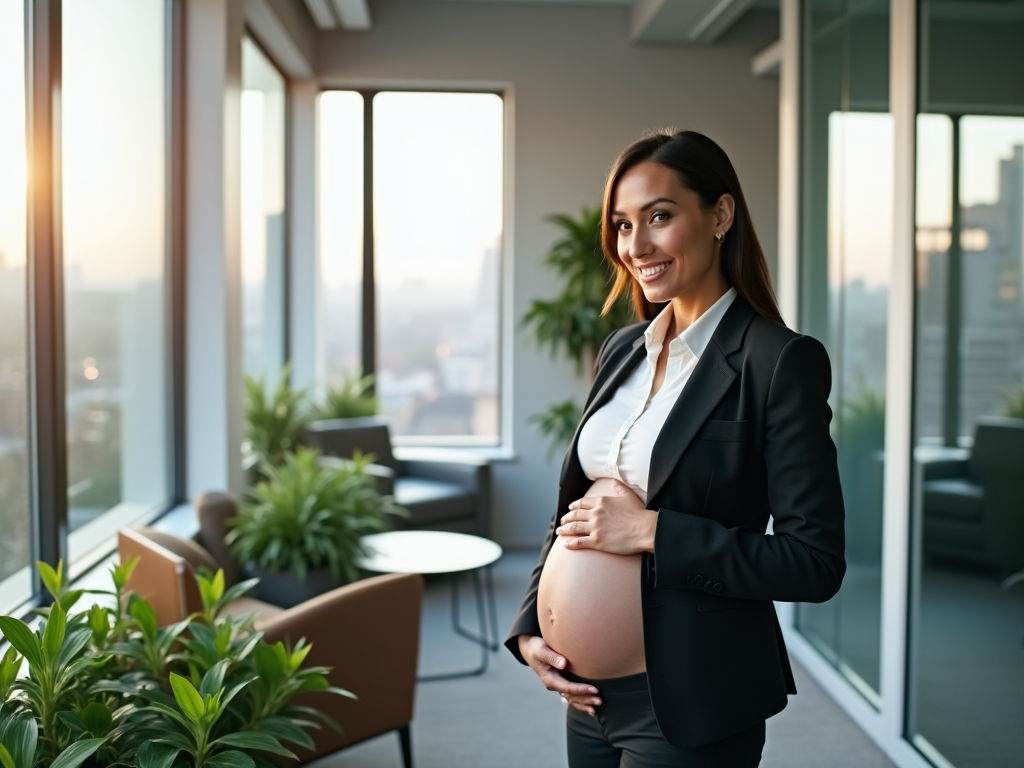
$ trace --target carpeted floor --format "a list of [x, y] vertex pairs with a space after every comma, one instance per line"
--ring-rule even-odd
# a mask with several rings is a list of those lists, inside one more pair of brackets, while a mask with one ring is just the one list
[[[543, 689], [533, 674], [503, 649], [491, 659], [490, 669], [480, 677], [419, 684], [412, 735], [416, 768], [565, 768], [563, 705], [556, 695]], [[800, 667], [795, 668], [800, 695], [792, 698], [787, 709], [769, 722], [762, 768], [892, 768], [892, 764]], [[451, 631], [448, 583], [440, 580], [429, 582], [424, 613], [420, 665], [421, 674], [472, 667], [480, 660], [476, 648]], [[502, 638], [516, 611], [536, 556], [532, 553], [508, 553], [494, 568], [499, 617], [499, 630]], [[397, 735], [387, 734], [320, 761], [317, 768], [402, 768]], [[468, 624], [475, 620], [466, 585], [463, 621]]]

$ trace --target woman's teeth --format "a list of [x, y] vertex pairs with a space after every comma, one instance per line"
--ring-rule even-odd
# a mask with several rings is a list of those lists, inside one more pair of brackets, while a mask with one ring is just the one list
[[669, 267], [669, 263], [662, 263], [662, 264], [645, 267], [641, 267], [639, 270], [641, 275], [645, 277], [653, 276], [663, 271]]

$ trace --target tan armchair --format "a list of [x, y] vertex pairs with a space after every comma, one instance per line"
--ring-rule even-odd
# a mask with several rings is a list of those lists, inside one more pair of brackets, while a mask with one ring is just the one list
[[[287, 610], [245, 596], [231, 603], [226, 610], [233, 615], [257, 613], [256, 626], [269, 642], [294, 643], [304, 636], [313, 646], [306, 663], [331, 667], [330, 682], [358, 694], [358, 700], [323, 694], [309, 694], [302, 703], [322, 709], [343, 727], [342, 735], [326, 728], [313, 734], [316, 751], [296, 749], [301, 764], [392, 730], [398, 731], [405, 768], [412, 768], [410, 730], [413, 708], [423, 587], [422, 577], [414, 575], [383, 575], [341, 587]], [[199, 567], [218, 568], [222, 563], [198, 543], [150, 529], [124, 529], [119, 534], [118, 548], [121, 560], [136, 556], [141, 559], [127, 586], [151, 602], [162, 625], [174, 623], [203, 607], [193, 575]], [[202, 520], [203, 501], [215, 502], [207, 517], [207, 533], [218, 519], [222, 522], [234, 514], [231, 497], [213, 494], [200, 498], [198, 505]]]

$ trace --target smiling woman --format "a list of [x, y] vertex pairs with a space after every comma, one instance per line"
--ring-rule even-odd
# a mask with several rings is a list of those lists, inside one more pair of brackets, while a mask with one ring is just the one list
[[[821, 344], [784, 328], [776, 305], [766, 266], [736, 174], [723, 150], [704, 135], [657, 133], [626, 148], [613, 167], [605, 190], [603, 248], [617, 275], [606, 309], [627, 289], [643, 322], [613, 332], [601, 347], [592, 393], [563, 466], [557, 510], [519, 614], [506, 641], [507, 647], [568, 703], [567, 740], [570, 768], [636, 765], [756, 767], [760, 762], [766, 719], [782, 710], [795, 688], [772, 600], [819, 602], [836, 594], [845, 571], [842, 497], [829, 423], [830, 365]], [[765, 535], [771, 515], [775, 535]]]

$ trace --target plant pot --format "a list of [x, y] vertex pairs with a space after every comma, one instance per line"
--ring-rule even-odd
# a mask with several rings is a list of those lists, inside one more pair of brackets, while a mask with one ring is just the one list
[[290, 608], [342, 585], [345, 581], [335, 579], [328, 568], [313, 569], [308, 572], [305, 582], [301, 582], [291, 571], [268, 571], [248, 563], [244, 568], [247, 578], [259, 578], [259, 583], [252, 592], [255, 598], [282, 608]]

